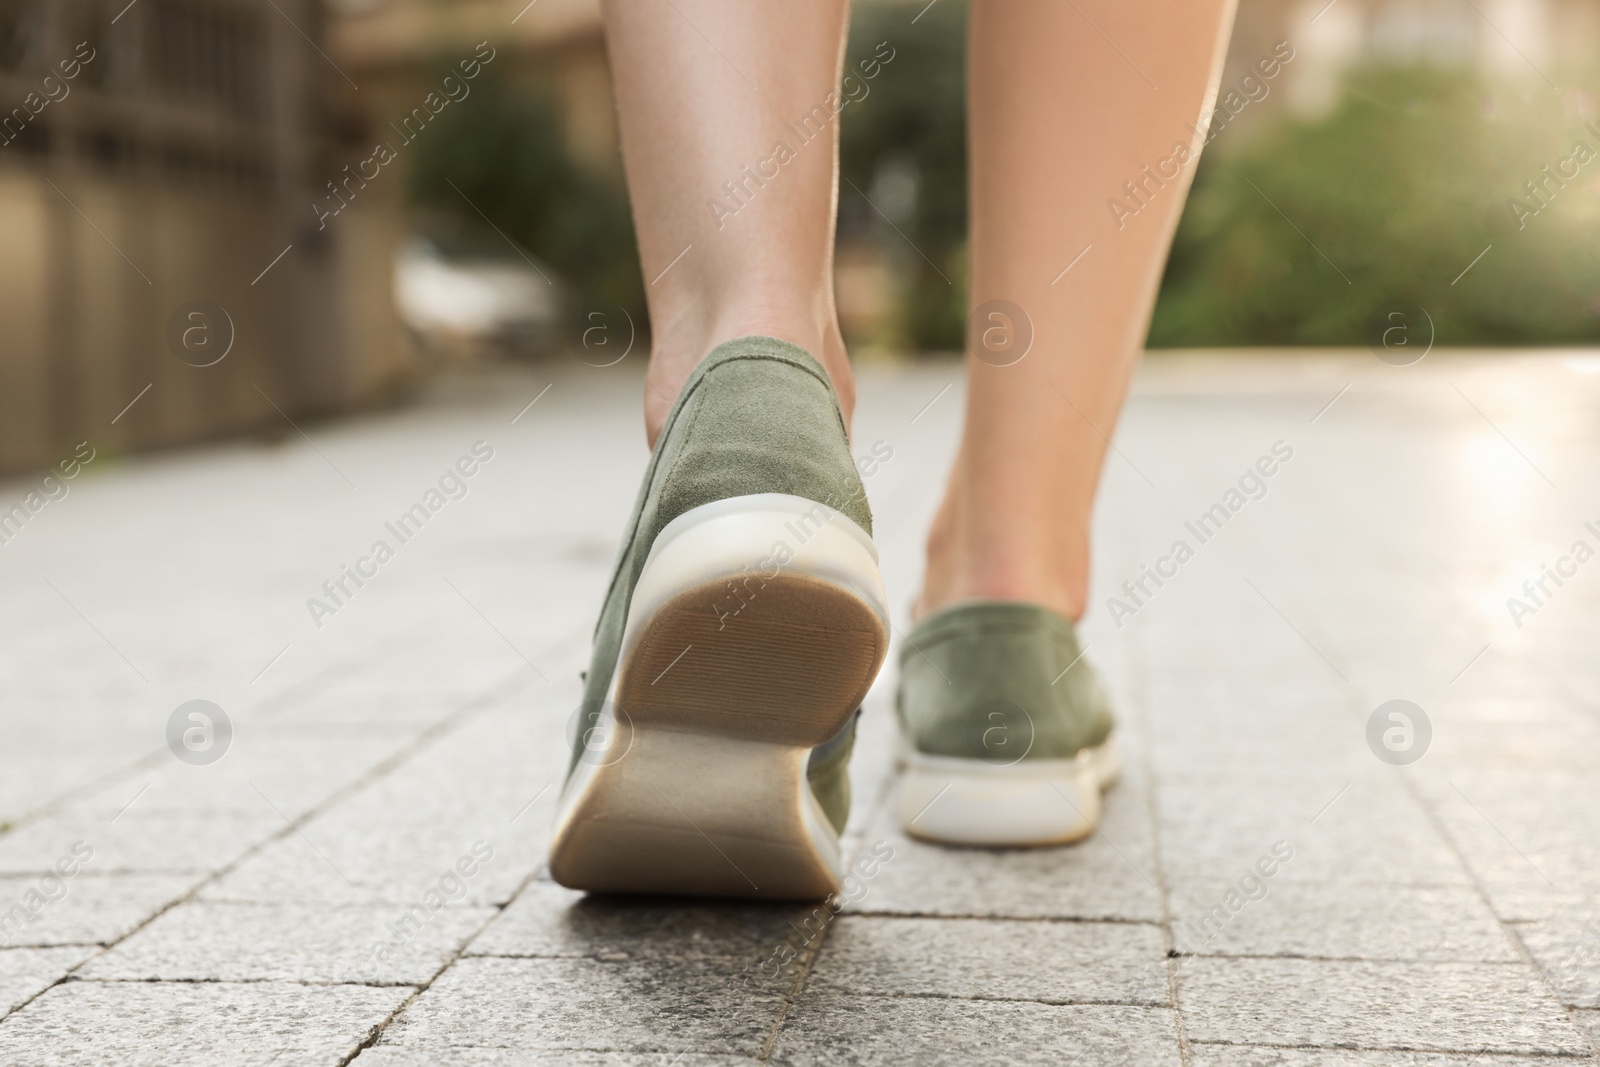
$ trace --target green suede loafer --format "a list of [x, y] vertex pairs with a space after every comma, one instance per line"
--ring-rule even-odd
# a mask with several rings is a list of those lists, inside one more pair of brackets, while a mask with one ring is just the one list
[[812, 899], [837, 891], [842, 883], [838, 839], [848, 808], [847, 763], [856, 711], [887, 655], [888, 621], [866, 497], [833, 387], [823, 367], [801, 348], [775, 338], [745, 337], [719, 346], [696, 367], [671, 411], [651, 457], [600, 616], [568, 776], [560, 801], [549, 861], [552, 878], [585, 890]]
[[897, 707], [908, 744], [907, 769], [902, 785], [902, 822], [909, 834], [944, 843], [993, 846], [1062, 844], [1091, 834], [1099, 818], [1102, 791], [1114, 781], [1119, 766], [1113, 743], [1113, 719], [1103, 690], [1082, 654], [1071, 621], [1040, 605], [1013, 601], [972, 600], [956, 603], [927, 617], [911, 631], [901, 650]]

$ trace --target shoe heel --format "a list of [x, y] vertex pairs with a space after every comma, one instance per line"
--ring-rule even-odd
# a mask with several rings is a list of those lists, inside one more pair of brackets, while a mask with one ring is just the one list
[[841, 889], [839, 843], [805, 780], [808, 748], [684, 732], [647, 725], [622, 726], [612, 735], [617, 747], [596, 758], [613, 762], [580, 763], [565, 794], [549, 862], [552, 878], [565, 886], [598, 892], [634, 892], [773, 899], [819, 899]]
[[654, 725], [749, 740], [813, 747], [836, 735], [861, 703], [883, 663], [889, 643], [886, 600], [871, 539], [847, 517], [817, 502], [782, 493], [731, 498], [691, 510], [667, 526], [653, 544], [631, 601], [613, 699], [639, 726]]
[[634, 590], [600, 745], [585, 749], [562, 794], [550, 856], [550, 874], [564, 886], [589, 890], [814, 900], [840, 889], [838, 838], [809, 788], [806, 773], [810, 750], [838, 734], [863, 700], [887, 653], [888, 626], [884, 592], [871, 539], [849, 519], [820, 503], [779, 493], [727, 499], [686, 512], [658, 534]]
[[1000, 847], [1057, 845], [1078, 842], [1093, 833], [1101, 817], [1102, 794], [1117, 778], [1121, 764], [1113, 742], [1109, 737], [1100, 747], [1084, 750], [1074, 759], [1024, 760], [1015, 764], [997, 765], [978, 760], [910, 754], [901, 786], [901, 822], [910, 836], [947, 844]]

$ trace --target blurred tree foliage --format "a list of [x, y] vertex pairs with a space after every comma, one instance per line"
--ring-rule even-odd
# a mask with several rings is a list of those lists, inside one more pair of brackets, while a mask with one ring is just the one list
[[528, 252], [557, 270], [582, 305], [568, 309], [575, 317], [598, 305], [622, 305], [639, 323], [644, 321], [643, 286], [626, 192], [621, 183], [576, 163], [568, 152], [557, 97], [552, 87], [508, 81], [498, 70], [489, 69], [473, 84], [471, 103], [452, 108], [417, 141], [407, 174], [409, 200], [427, 216], [451, 220], [475, 247], [510, 253], [477, 211]]
[[[1584, 126], [1595, 97], [1579, 92], [1558, 93], [1543, 84], [1518, 92], [1487, 84], [1471, 72], [1418, 65], [1354, 70], [1334, 111], [1314, 121], [1282, 120], [1233, 151], [1224, 143], [1226, 129], [1203, 157], [1167, 269], [1150, 336], [1151, 345], [1363, 345], [1381, 309], [1400, 300], [1427, 308], [1442, 344], [1539, 344], [1596, 340], [1600, 331], [1600, 157], [1579, 168], [1577, 177], [1548, 185], [1547, 205], [1534, 216], [1518, 218], [1508, 205], [1512, 197], [1538, 209], [1523, 183], [1543, 180], [1542, 167], [1570, 159], [1579, 140], [1600, 154], [1600, 135]], [[1462, 278], [1460, 273], [1492, 243], [1492, 249]]]
[[[858, 4], [853, 12], [846, 66], [853, 71], [884, 41], [895, 50], [893, 60], [883, 67], [864, 100], [844, 107], [841, 117], [841, 176], [839, 227], [841, 242], [868, 236], [880, 242], [902, 275], [896, 338], [914, 351], [962, 348], [965, 330], [967, 201], [965, 107], [965, 29], [968, 7], [960, 0], [946, 0], [927, 9], [912, 24], [912, 11], [899, 4]], [[892, 228], [873, 204], [893, 221]], [[906, 188], [896, 197], [896, 184]]]
[[[1490, 85], [1470, 71], [1417, 66], [1355, 69], [1336, 108], [1316, 120], [1281, 119], [1265, 129], [1224, 130], [1203, 157], [1167, 268], [1150, 335], [1151, 346], [1366, 344], [1373, 321], [1391, 304], [1410, 301], [1429, 310], [1443, 344], [1592, 343], [1600, 334], [1600, 158], [1584, 165], [1536, 216], [1516, 220], [1507, 204], [1512, 197], [1537, 207], [1522, 185], [1571, 155], [1578, 140], [1600, 153], [1600, 135], [1584, 126], [1593, 117], [1594, 93]], [[965, 3], [942, 0], [913, 21], [904, 5], [858, 4], [847, 50], [847, 72], [888, 42], [895, 55], [841, 113], [840, 240], [874, 242], [897, 275], [892, 341], [913, 350], [961, 348], [964, 336], [967, 214], [964, 70]], [[555, 93], [486, 75], [474, 87], [474, 105], [456, 109], [418, 142], [409, 179], [414, 204], [490, 234], [450, 181], [512, 239], [558, 270], [586, 304], [621, 304], [643, 322], [644, 292], [624, 188], [576, 164], [566, 153]], [[1490, 243], [1494, 247], [1457, 284], [1451, 284]]]

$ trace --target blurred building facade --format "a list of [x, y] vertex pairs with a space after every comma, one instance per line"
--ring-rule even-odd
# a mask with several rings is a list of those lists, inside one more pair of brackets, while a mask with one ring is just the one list
[[347, 409], [384, 393], [409, 372], [386, 287], [386, 263], [369, 252], [392, 227], [373, 202], [320, 229], [311, 206], [334, 172], [327, 117], [328, 84], [343, 78], [321, 47], [326, 20], [316, 0], [6, 0], [0, 3], [0, 233], [6, 234], [0, 276], [0, 472], [45, 467], [82, 439], [113, 450], [169, 445], [260, 427], [288, 428], [283, 420]]
[[618, 167], [618, 136], [598, 0], [380, 0], [331, 0], [331, 51], [362, 86], [357, 94], [346, 88], [340, 95], [347, 135], [358, 145], [362, 136], [385, 126], [436, 87], [439, 73], [472, 54], [481, 41], [497, 49], [497, 73], [512, 79], [537, 79], [558, 89], [570, 153], [599, 171]]
[[[336, 87], [337, 127], [345, 153], [358, 156], [378, 141], [406, 135], [405, 121], [431, 93], [447, 107], [485, 108], [484, 93], [530, 93], [551, 101], [559, 118], [561, 144], [549, 148], [598, 179], [621, 185], [620, 151], [598, 0], [330, 0], [330, 50], [361, 88]], [[394, 297], [416, 350], [427, 365], [493, 355], [541, 353], [558, 345], [561, 309], [570, 292], [557, 270], [500, 228], [508, 222], [455, 186], [448, 212], [408, 209], [394, 183], [381, 193], [414, 230], [395, 260]], [[419, 134], [417, 149], [426, 153], [434, 136]]]

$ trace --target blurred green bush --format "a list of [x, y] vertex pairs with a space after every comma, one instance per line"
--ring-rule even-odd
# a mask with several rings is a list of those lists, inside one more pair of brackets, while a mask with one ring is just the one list
[[[1571, 90], [1561, 95], [1544, 84], [1519, 92], [1488, 84], [1471, 72], [1412, 66], [1354, 69], [1333, 112], [1313, 121], [1282, 120], [1232, 151], [1226, 129], [1203, 155], [1166, 272], [1150, 335], [1150, 346], [1285, 345], [1359, 345], [1367, 342], [1371, 323], [1384, 306], [1407, 300], [1428, 309], [1441, 344], [1549, 344], [1600, 340], [1600, 160], [1578, 168], [1577, 178], [1546, 185], [1548, 207], [1521, 219], [1508, 205], [1513, 198], [1537, 209], [1523, 183], [1544, 180], [1541, 168], [1571, 157], [1579, 140], [1600, 153], [1600, 126], [1584, 128], [1594, 96]], [[1461, 278], [1468, 265], [1491, 244], [1491, 250]]]
[[923, 11], [914, 24], [906, 7], [896, 4], [858, 4], [854, 9], [846, 55], [847, 70], [885, 41], [895, 50], [894, 58], [871, 83], [871, 95], [841, 112], [840, 243], [873, 240], [897, 270], [897, 306], [881, 340], [914, 351], [962, 349], [965, 335], [967, 208], [965, 102], [965, 33], [967, 6], [959, 0], [946, 0]]
[[[1518, 219], [1507, 204], [1514, 197], [1537, 208], [1523, 185], [1571, 154], [1576, 141], [1600, 152], [1593, 83], [1558, 93], [1542, 82], [1520, 90], [1490, 84], [1472, 71], [1417, 65], [1352, 69], [1336, 109], [1315, 120], [1278, 119], [1237, 146], [1227, 141], [1246, 131], [1224, 131], [1203, 156], [1164, 278], [1149, 338], [1151, 347], [1243, 345], [1363, 345], [1384, 308], [1399, 302], [1419, 303], [1435, 319], [1438, 343], [1505, 345], [1593, 342], [1600, 332], [1600, 160], [1583, 166], [1536, 216]], [[964, 3], [938, 3], [911, 26], [899, 6], [858, 6], [848, 54], [865, 55], [877, 40], [891, 40], [899, 53], [862, 105], [843, 114], [843, 175], [865, 191], [890, 167], [915, 174], [916, 203], [894, 230], [880, 224], [851, 187], [841, 189], [841, 241], [872, 235], [901, 271], [896, 338], [914, 349], [959, 348], [963, 342], [966, 212], [963, 64]], [[907, 239], [934, 261], [953, 285], [905, 246]], [[1459, 282], [1451, 284], [1490, 243], [1494, 246]]]

